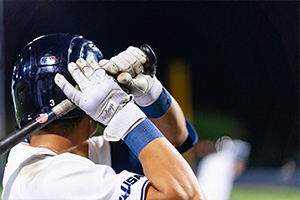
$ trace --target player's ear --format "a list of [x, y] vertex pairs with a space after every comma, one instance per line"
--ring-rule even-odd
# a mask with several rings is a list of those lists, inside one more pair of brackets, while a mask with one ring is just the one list
[[97, 132], [99, 125], [98, 123], [88, 116], [90, 118], [89, 121], [90, 119], [89, 123], [90, 121], [90, 127], [89, 132], [90, 138], [92, 136]]

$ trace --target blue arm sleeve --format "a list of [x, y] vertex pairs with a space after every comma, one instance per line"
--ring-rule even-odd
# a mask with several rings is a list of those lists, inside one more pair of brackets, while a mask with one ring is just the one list
[[193, 147], [196, 143], [198, 140], [198, 135], [194, 127], [190, 121], [186, 118], [185, 117], [186, 122], [186, 126], [188, 131], [188, 137], [184, 143], [183, 142], [182, 146], [178, 147], [177, 150], [181, 153], [183, 153], [187, 151]]
[[[128, 147], [124, 142], [122, 139], [121, 141], [117, 142], [110, 142], [111, 146], [112, 166], [113, 169], [118, 173], [122, 171], [122, 170], [126, 170], [140, 174], [143, 174], [143, 170], [141, 165], [137, 157]], [[177, 150], [181, 153], [183, 153], [193, 147], [198, 140], [198, 136], [196, 131], [192, 124], [186, 118], [186, 124], [188, 131], [188, 137], [181, 147], [177, 148]]]

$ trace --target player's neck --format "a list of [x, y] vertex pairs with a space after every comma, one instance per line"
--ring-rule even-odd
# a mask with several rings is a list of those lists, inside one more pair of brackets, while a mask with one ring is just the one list
[[76, 154], [84, 157], [88, 157], [88, 138], [90, 137], [90, 133], [95, 130], [89, 130], [91, 129], [95, 129], [96, 126], [91, 126], [89, 118], [85, 118], [76, 128], [72, 133], [65, 133], [58, 127], [53, 127], [47, 131], [41, 130], [35, 134], [31, 138], [31, 146], [36, 147], [42, 146], [42, 148], [55, 149], [55, 150], [51, 150], [56, 153], [55, 151], [62, 153], [68, 152]]
[[[88, 144], [87, 140], [78, 140], [76, 141], [71, 138], [64, 137], [60, 135], [47, 132], [42, 134], [33, 135], [31, 139], [31, 146], [36, 147], [40, 147], [50, 149], [48, 150], [55, 149], [51, 151], [59, 154], [67, 152], [73, 153], [84, 157], [88, 157]], [[53, 151], [56, 150], [57, 152]]]
[[76, 127], [71, 133], [65, 132], [58, 126], [53, 126], [45, 131], [41, 130], [35, 134], [31, 138], [31, 146], [35, 147], [42, 146], [43, 148], [47, 148], [51, 150], [51, 148], [58, 152], [61, 153], [69, 152], [88, 158], [88, 138], [94, 133], [97, 128], [97, 123], [94, 122], [90, 117], [86, 116]]

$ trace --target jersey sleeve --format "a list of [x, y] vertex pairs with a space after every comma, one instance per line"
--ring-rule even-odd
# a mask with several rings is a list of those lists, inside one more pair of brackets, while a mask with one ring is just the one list
[[52, 166], [53, 170], [48, 170], [46, 177], [48, 178], [43, 178], [43, 181], [47, 187], [42, 189], [49, 194], [45, 196], [49, 196], [53, 199], [101, 199], [106, 200], [108, 199], [131, 200], [145, 199], [145, 191], [149, 182], [145, 176], [126, 171], [116, 174], [112, 168], [106, 165], [97, 165], [91, 162], [89, 163], [85, 160], [79, 158], [75, 162], [74, 159], [63, 158], [61, 163], [57, 162]]
[[112, 167], [115, 171], [117, 173], [122, 172], [120, 171], [126, 170], [139, 174], [143, 174], [143, 169], [138, 158], [129, 148], [124, 142], [125, 141], [121, 140], [117, 142], [112, 142], [110, 143], [111, 149], [111, 155]]
[[109, 142], [105, 140], [104, 140], [103, 136], [94, 136], [89, 139], [89, 159], [93, 161], [96, 164], [103, 164], [111, 166], [111, 146]]

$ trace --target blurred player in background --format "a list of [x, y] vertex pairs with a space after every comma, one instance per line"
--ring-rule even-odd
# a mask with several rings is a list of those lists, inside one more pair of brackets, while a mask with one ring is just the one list
[[246, 168], [251, 147], [250, 144], [244, 141], [236, 139], [232, 140], [229, 136], [224, 136], [219, 138], [216, 142], [204, 141], [199, 141], [195, 146], [194, 150], [196, 158], [197, 156], [202, 158], [198, 164], [196, 170], [196, 174], [202, 188], [208, 199], [217, 200], [229, 200], [231, 195], [232, 188], [235, 180], [243, 171]]
[[[24, 47], [14, 67], [13, 73], [12, 92], [14, 102], [17, 124], [21, 127], [41, 114], [46, 112], [62, 100], [68, 97], [78, 107], [62, 118], [53, 122], [33, 135], [25, 142], [20, 143], [11, 150], [3, 180], [3, 199], [146, 199], [201, 199], [205, 198], [196, 177], [188, 164], [179, 153], [190, 149], [197, 140], [197, 135], [192, 125], [185, 118], [179, 106], [175, 100], [155, 77], [155, 71], [147, 71], [144, 67], [148, 57], [139, 48], [131, 47], [109, 60], [105, 60], [100, 50], [90, 41], [78, 35], [62, 34], [51, 34], [36, 39]], [[103, 135], [92, 137], [97, 129], [99, 123], [105, 127]], [[114, 75], [120, 83], [128, 89], [130, 94], [124, 92], [114, 78], [109, 75]]]

